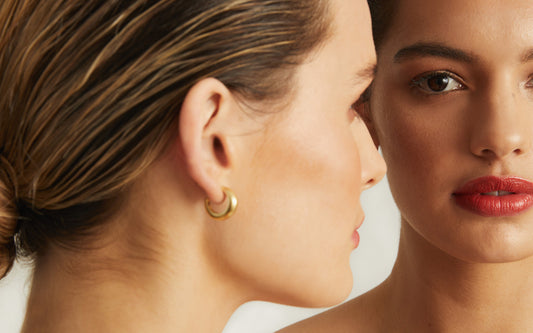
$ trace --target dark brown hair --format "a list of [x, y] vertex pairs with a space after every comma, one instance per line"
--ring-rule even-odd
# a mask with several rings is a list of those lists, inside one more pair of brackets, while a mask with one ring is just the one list
[[127, 187], [161, 154], [169, 140], [170, 126], [175, 123], [185, 95], [196, 82], [207, 77], [217, 78], [245, 100], [268, 101], [284, 98], [289, 90], [295, 67], [326, 38], [328, 30], [327, 7], [322, 0], [3, 0], [0, 4], [0, 198], [0, 277], [8, 272], [16, 256], [34, 257], [42, 254], [50, 243], [69, 248], [76, 248], [77, 240], [91, 235], [114, 210]]
[[374, 42], [378, 51], [381, 45], [387, 34], [392, 23], [394, 17], [394, 13], [398, 0], [367, 0], [370, 9], [372, 21], [372, 26]]

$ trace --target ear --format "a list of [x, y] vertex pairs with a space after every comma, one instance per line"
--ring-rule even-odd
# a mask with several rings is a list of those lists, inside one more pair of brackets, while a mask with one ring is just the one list
[[370, 104], [370, 100], [368, 98], [367, 100], [361, 103], [357, 106], [357, 112], [361, 117], [365, 123], [371, 135], [373, 141], [377, 149], [379, 146], [379, 141], [376, 130], [374, 124], [373, 116], [371, 110]]
[[228, 139], [228, 128], [227, 124], [229, 120], [228, 113], [232, 112], [235, 107], [235, 101], [232, 94], [223, 83], [213, 78], [208, 78], [200, 81], [191, 88], [186, 96], [180, 111], [179, 122], [179, 134], [188, 175], [204, 190], [209, 200], [213, 203], [218, 203], [224, 201], [224, 194], [222, 188], [226, 176], [231, 165], [232, 148]]

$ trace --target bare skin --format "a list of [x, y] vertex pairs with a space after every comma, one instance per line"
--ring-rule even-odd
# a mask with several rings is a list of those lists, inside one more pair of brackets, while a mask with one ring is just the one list
[[[369, 126], [382, 147], [389, 171], [388, 176], [391, 189], [402, 216], [402, 225], [398, 257], [390, 277], [375, 289], [336, 308], [281, 331], [283, 332], [533, 332], [533, 208], [511, 216], [487, 217], [459, 207], [454, 198], [454, 191], [467, 181], [481, 176], [514, 176], [533, 181], [533, 94], [532, 87], [533, 9], [528, 1], [479, 0], [469, 1], [440, 1], [402, 0], [395, 11], [395, 16], [388, 35], [378, 49], [378, 70], [369, 107]], [[435, 79], [435, 73], [444, 74], [447, 84]]]
[[[220, 332], [231, 313], [244, 301], [245, 289], [216, 276], [220, 273], [207, 262], [204, 249], [205, 239], [200, 238], [201, 223], [175, 223], [172, 218], [158, 216], [156, 207], [168, 206], [166, 212], [182, 208], [180, 219], [188, 215], [188, 221], [194, 221], [194, 211], [187, 205], [187, 193], [168, 192], [168, 188], [162, 185], [155, 193], [140, 184], [130, 197], [130, 213], [110, 222], [97, 245], [98, 249], [77, 253], [67, 252], [62, 249], [52, 249], [36, 266], [25, 320], [22, 332], [156, 332], [191, 331]], [[170, 174], [165, 166], [170, 161], [166, 160], [153, 167], [158, 171], [152, 172], [145, 179], [155, 184], [180, 182], [192, 185], [191, 180], [185, 178], [177, 179], [175, 174]], [[148, 217], [159, 224], [159, 230], [146, 227], [144, 219]], [[198, 320], [200, 313], [210, 313], [210, 320]], [[146, 241], [157, 242], [157, 246]]]
[[[390, 277], [379, 286], [363, 295], [316, 316], [283, 329], [279, 332], [340, 332], [481, 332], [532, 332], [531, 311], [533, 294], [531, 290], [533, 280], [523, 272], [531, 270], [533, 263], [531, 259], [514, 263], [492, 265], [488, 264], [483, 266], [465, 263], [459, 264], [456, 259], [441, 252], [437, 253], [433, 247], [416, 236], [415, 246], [404, 245], [414, 231], [405, 231], [407, 227], [403, 227], [398, 258]], [[427, 255], [420, 255], [424, 250]]]
[[[189, 91], [180, 113], [179, 132], [167, 151], [131, 188], [116, 215], [104, 227], [85, 251], [71, 251], [57, 247], [50, 248], [37, 262], [23, 332], [220, 332], [234, 310], [246, 301], [261, 300], [304, 306], [332, 306], [348, 296], [352, 283], [349, 256], [356, 245], [354, 233], [364, 219], [359, 200], [360, 193], [377, 182], [385, 172], [384, 162], [376, 150], [365, 124], [352, 107], [372, 80], [376, 61], [371, 34], [369, 11], [365, 1], [333, 0], [330, 5], [333, 18], [331, 36], [297, 70], [295, 81], [296, 88], [287, 109], [280, 109], [257, 116], [218, 80], [210, 78], [200, 81]], [[226, 221], [214, 221], [204, 210], [204, 198], [209, 198], [217, 212], [226, 206], [222, 186], [228, 186], [236, 193], [239, 203], [236, 213]]]

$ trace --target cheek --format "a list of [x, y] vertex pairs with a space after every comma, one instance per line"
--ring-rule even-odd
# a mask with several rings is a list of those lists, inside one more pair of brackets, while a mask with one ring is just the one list
[[388, 166], [388, 176], [391, 181], [411, 181], [423, 175], [419, 171], [433, 168], [439, 146], [435, 140], [431, 127], [400, 109], [390, 108], [382, 111], [383, 114], [376, 117], [375, 124], [385, 160]]
[[[415, 110], [390, 106], [390, 108], [377, 110], [375, 124], [382, 149], [388, 168], [388, 178], [392, 193], [403, 214], [407, 214], [412, 210], [420, 210], [429, 207], [433, 210], [439, 210], [444, 208], [450, 195], [450, 190], [457, 176], [457, 167], [459, 163], [461, 138], [459, 126], [455, 126], [442, 117], [436, 114], [428, 114], [429, 110]], [[425, 202], [424, 208], [419, 204]]]
[[308, 126], [310, 130], [300, 131], [290, 130], [282, 133], [270, 141], [254, 162], [255, 175], [253, 178], [258, 180], [250, 190], [250, 196], [256, 198], [255, 202], [261, 202], [261, 209], [267, 208], [266, 214], [270, 214], [269, 224], [280, 225], [280, 229], [285, 228], [287, 234], [304, 243], [314, 245], [309, 251], [322, 251], [335, 248], [346, 236], [350, 236], [357, 218], [361, 185], [361, 171], [357, 146], [348, 123], [328, 122], [324, 121], [314, 126]]
[[361, 181], [361, 174], [358, 150], [349, 127], [345, 122], [342, 127], [337, 124], [324, 123], [312, 127], [316, 130], [304, 131], [289, 131], [268, 142], [264, 149], [255, 161], [254, 169], [258, 171], [256, 176], [262, 179], [265, 187], [279, 188], [285, 193], [290, 193], [292, 204], [296, 207], [300, 205], [306, 206], [316, 204], [327, 212], [335, 206], [345, 206], [352, 207], [357, 199]]
[[[305, 293], [305, 298], [326, 301], [334, 297], [336, 302], [346, 297], [351, 287], [352, 279], [349, 263], [349, 256], [353, 247], [352, 235], [359, 213], [359, 195], [361, 184], [359, 159], [357, 147], [346, 120], [342, 127], [337, 123], [323, 122], [314, 126], [307, 126], [305, 130], [292, 127], [271, 134], [252, 158], [249, 167], [241, 173], [242, 178], [239, 188], [239, 210], [232, 223], [236, 223], [234, 231], [238, 239], [229, 240], [223, 246], [234, 258], [232, 265], [242, 265], [238, 270], [252, 276], [247, 280], [256, 280], [258, 286], [269, 286], [270, 290], [280, 291], [279, 301], [306, 305], [303, 301], [293, 301]], [[331, 295], [323, 294], [330, 289]], [[337, 286], [335, 290], [331, 290], [332, 285]], [[276, 264], [272, 265], [273, 257]]]

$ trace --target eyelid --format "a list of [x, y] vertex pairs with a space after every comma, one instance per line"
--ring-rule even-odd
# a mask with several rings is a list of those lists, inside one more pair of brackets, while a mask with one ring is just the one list
[[531, 74], [528, 78], [528, 79], [525, 84], [524, 86], [527, 88], [533, 88], [533, 74]]
[[370, 92], [372, 85], [373, 84], [370, 84], [357, 99], [350, 107], [358, 117], [364, 117], [364, 110], [363, 105], [370, 100]]
[[[454, 91], [466, 89], [466, 85], [462, 79], [456, 74], [448, 70], [436, 70], [432, 71], [425, 72], [416, 76], [416, 77], [411, 80], [410, 85], [414, 88], [421, 90], [428, 95], [441, 95], [449, 93]], [[429, 79], [438, 75], [442, 75], [442, 74], [446, 75], [458, 83], [461, 86], [458, 88], [446, 91], [432, 91], [421, 88], [421, 84], [424, 80]]]
[[363, 103], [360, 102], [360, 99], [358, 99], [358, 100], [351, 104], [350, 108], [353, 112], [356, 117], [362, 117], [361, 111], [361, 107]]

